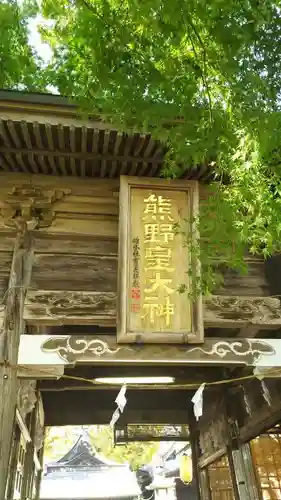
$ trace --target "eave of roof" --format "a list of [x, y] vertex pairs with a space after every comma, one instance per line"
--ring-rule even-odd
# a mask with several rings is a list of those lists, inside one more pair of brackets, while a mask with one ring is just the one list
[[63, 96], [49, 93], [39, 93], [19, 91], [12, 90], [0, 89], [0, 101], [20, 102], [24, 103], [35, 104], [48, 105], [57, 106], [61, 106], [73, 108], [78, 108], [74, 103], [71, 103], [69, 99]]
[[[59, 95], [31, 93], [18, 91], [0, 90], [0, 171], [63, 176], [102, 177], [117, 178], [121, 175], [156, 177], [161, 176], [165, 157], [166, 147], [150, 136], [136, 133], [127, 134], [118, 132], [111, 124], [104, 122], [97, 116], [83, 117], [78, 107], [73, 102]], [[206, 181], [210, 176], [210, 171], [206, 165], [190, 168], [182, 177]]]

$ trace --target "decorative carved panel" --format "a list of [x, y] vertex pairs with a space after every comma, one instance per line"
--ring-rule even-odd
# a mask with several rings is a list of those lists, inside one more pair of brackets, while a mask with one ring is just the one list
[[222, 365], [232, 364], [253, 366], [257, 364], [268, 367], [281, 365], [281, 340], [274, 339], [227, 339], [207, 338], [202, 346], [194, 346], [188, 345], [182, 346], [170, 345], [162, 346], [158, 344], [138, 346], [133, 344], [127, 345], [118, 345], [113, 336], [96, 336], [62, 335], [58, 336], [36, 335], [21, 335], [20, 346], [19, 364], [28, 366], [29, 364], [46, 366], [51, 365], [59, 365], [76, 363], [117, 362], [138, 364], [151, 363], [181, 364]]
[[18, 385], [17, 406], [20, 412], [22, 417], [25, 419], [27, 415], [32, 412], [35, 407], [37, 399], [36, 390], [36, 380], [19, 380]]
[[43, 291], [41, 292], [29, 292], [26, 299], [24, 316], [26, 320], [34, 318], [40, 322], [51, 323], [56, 321], [71, 319], [75, 320], [80, 323], [83, 322], [89, 322], [97, 324], [112, 322], [114, 325], [116, 320], [116, 294], [108, 292], [77, 292]]
[[[35, 288], [40, 288], [49, 283], [49, 272], [57, 285], [69, 289], [63, 291], [53, 290], [47, 290], [29, 291], [25, 303], [25, 317], [28, 321], [55, 324], [63, 318], [66, 323], [75, 322], [82, 324], [93, 323], [116, 326], [116, 292], [110, 290], [116, 289], [116, 284], [113, 279], [113, 273], [102, 274], [103, 265], [108, 271], [110, 265], [115, 264], [114, 260], [105, 261], [102, 257], [97, 264], [94, 260], [75, 260], [76, 268], [76, 280], [71, 282], [69, 274], [69, 266], [73, 265], [73, 261], [64, 255], [65, 265], [59, 260], [63, 257], [50, 254], [42, 259], [41, 255], [36, 254], [36, 259], [34, 265], [34, 282]], [[266, 329], [270, 326], [281, 326], [281, 304], [279, 299], [271, 298], [251, 298], [212, 296], [204, 299], [204, 327], [223, 328], [227, 327], [236, 328], [246, 328], [252, 325], [257, 329]], [[95, 278], [95, 291], [71, 291], [70, 286], [79, 281], [80, 285], [90, 289], [93, 285], [89, 279], [96, 264], [97, 270]], [[91, 266], [91, 273], [83, 280], [82, 268], [85, 273], [85, 265]], [[108, 290], [100, 290], [100, 283], [104, 283], [104, 279], [108, 285]]]
[[24, 221], [27, 225], [28, 229], [47, 227], [51, 225], [54, 218], [53, 205], [71, 192], [71, 189], [46, 189], [43, 187], [30, 184], [21, 184], [9, 189], [6, 188], [0, 189], [0, 203], [1, 213], [4, 220], [4, 226], [10, 228], [14, 228], [17, 220]]
[[279, 298], [265, 297], [249, 297], [213, 296], [209, 298], [205, 298], [205, 311], [204, 320], [206, 325], [215, 326], [216, 323], [226, 327], [229, 326], [235, 326], [235, 321], [237, 326], [247, 323], [262, 325], [263, 324], [280, 324], [281, 314], [281, 303]]

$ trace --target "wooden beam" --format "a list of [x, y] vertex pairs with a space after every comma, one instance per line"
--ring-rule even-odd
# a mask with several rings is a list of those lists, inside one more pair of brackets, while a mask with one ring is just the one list
[[28, 107], [24, 104], [18, 102], [14, 103], [6, 103], [3, 105], [0, 101], [1, 116], [2, 120], [12, 120], [16, 122], [29, 122], [27, 123], [37, 122], [41, 124], [57, 126], [61, 125], [68, 126], [73, 126], [77, 128], [84, 126], [88, 129], [107, 130], [112, 130], [112, 124], [105, 123], [94, 119], [93, 120], [84, 120], [80, 118], [76, 110], [73, 108], [66, 109], [65, 107], [51, 106], [43, 106], [30, 104]]
[[[70, 324], [112, 326], [116, 326], [116, 299], [114, 274], [117, 264], [115, 257], [110, 255], [106, 257], [76, 257], [76, 261], [82, 264], [84, 261], [83, 271], [76, 268], [76, 283], [80, 284], [89, 289], [94, 282], [97, 291], [70, 291], [46, 290], [30, 291], [26, 297], [24, 316], [28, 324], [41, 324], [54, 325], [63, 323]], [[281, 306], [279, 298], [263, 297], [245, 297], [213, 296], [204, 300], [204, 328], [231, 328], [240, 329], [238, 337], [253, 338], [259, 330], [276, 329], [281, 326]], [[72, 276], [69, 272], [72, 260], [68, 255], [58, 256], [51, 254], [38, 255], [34, 270], [33, 281], [34, 288], [40, 288], [40, 284], [47, 283], [50, 278], [49, 269], [53, 280], [61, 286], [65, 283], [71, 285]], [[106, 282], [112, 291], [102, 289], [102, 283]], [[107, 274], [103, 273], [101, 268], [107, 265]], [[56, 276], [52, 273], [54, 266], [57, 271]], [[113, 266], [110, 273], [109, 266]]]
[[81, 160], [96, 160], [109, 161], [126, 162], [134, 164], [144, 163], [149, 164], [155, 164], [160, 165], [164, 162], [163, 157], [161, 158], [136, 156], [126, 155], [125, 156], [121, 155], [114, 156], [114, 155], [107, 153], [97, 153], [79, 152], [65, 151], [65, 149], [53, 150], [53, 151], [45, 149], [34, 148], [30, 149], [26, 148], [18, 148], [1, 146], [0, 148], [0, 152], [3, 155], [7, 154], [9, 155], [13, 154], [18, 155], [27, 155], [31, 154], [38, 155], [44, 157], [51, 158], [57, 157], [63, 161], [67, 158], [71, 158]]
[[[39, 253], [67, 254], [71, 254], [75, 256], [80, 255], [106, 255], [117, 258], [118, 248], [118, 243], [117, 238], [110, 238], [107, 236], [101, 237], [89, 235], [65, 234], [48, 234], [40, 232], [36, 232], [34, 236], [34, 242], [35, 252]], [[8, 249], [8, 246], [0, 239], [0, 248]]]
[[49, 325], [65, 323], [66, 324], [85, 324], [105, 326], [116, 325], [116, 294], [111, 292], [103, 292], [103, 291], [87, 293], [80, 292], [50, 291], [43, 291], [41, 292], [29, 292], [26, 299], [24, 313], [24, 317], [28, 324], [41, 324]]
[[[1, 182], [0, 184], [1, 190], [9, 188], [12, 189], [16, 186], [26, 185], [29, 184], [31, 188], [41, 186], [42, 189], [46, 190], [55, 188], [62, 189], [70, 189], [72, 194], [80, 194], [83, 196], [102, 196], [106, 193], [109, 195], [114, 193], [118, 193], [120, 184], [119, 179], [87, 179], [79, 177], [65, 177], [56, 175], [56, 176], [40, 174], [12, 172], [9, 173], [5, 172], [0, 173]], [[34, 154], [33, 149], [32, 152]]]
[[243, 384], [243, 388], [228, 388], [230, 409], [233, 419], [239, 423], [239, 438], [241, 442], [247, 442], [279, 423], [281, 418], [281, 403], [280, 396], [281, 382], [280, 378], [266, 378], [262, 380], [255, 379], [247, 381]]
[[281, 339], [238, 339], [206, 338], [204, 343], [199, 345], [177, 345], [117, 344], [114, 336], [74, 336], [62, 335], [58, 336], [36, 335], [22, 335], [21, 339], [18, 363], [26, 369], [32, 370], [45, 367], [49, 368], [76, 364], [101, 364], [148, 365], [152, 364], [175, 365], [225, 366], [229, 365], [275, 367], [281, 366]]
[[31, 235], [24, 229], [24, 232], [19, 232], [16, 239], [13, 256], [10, 274], [8, 290], [6, 297], [3, 325], [0, 335], [0, 413], [0, 498], [4, 498], [8, 471], [10, 447], [12, 438], [13, 424], [15, 415], [17, 392], [17, 372], [11, 365], [17, 364], [20, 336], [23, 331], [23, 307], [24, 299], [30, 276], [30, 271], [32, 259]]
[[[133, 387], [141, 391], [145, 387], [146, 390], [161, 390], [185, 388], [186, 384], [194, 384], [200, 385], [202, 381], [209, 382], [223, 379], [223, 370], [218, 367], [197, 367], [196, 371], [193, 366], [167, 365], [151, 365], [147, 366], [135, 365], [122, 365], [114, 364], [114, 377], [122, 378], [127, 377], [171, 377], [175, 379], [175, 385], [171, 384], [156, 385], [140, 385]], [[41, 391], [73, 391], [80, 390], [84, 391], [101, 390], [110, 390], [119, 386], [115, 385], [109, 385], [101, 384], [97, 385], [84, 381], [87, 380], [93, 380], [96, 378], [105, 378], [112, 377], [112, 365], [77, 365], [74, 367], [65, 367], [64, 373], [68, 378], [52, 379], [38, 380], [37, 389]]]
[[[241, 328], [237, 334], [237, 338], [252, 338], [256, 337], [260, 329], [259, 325], [248, 325], [250, 326], [245, 326]], [[277, 328], [279, 328], [279, 326], [277, 327], [272, 327], [272, 329]]]
[[[98, 424], [109, 424], [113, 413], [116, 407], [115, 400], [118, 390], [112, 390], [114, 391], [85, 393], [80, 391], [62, 392], [45, 392], [42, 394], [45, 416], [45, 425], [48, 426]], [[129, 391], [127, 395], [128, 400], [128, 404], [120, 420], [120, 425], [121, 423], [182, 424], [188, 424], [188, 396], [186, 391], [178, 391], [178, 393], [165, 391], [158, 393], [147, 391]]]
[[[50, 401], [50, 405], [44, 402], [45, 414], [45, 426], [52, 426], [79, 425], [109, 425], [114, 409], [109, 409], [105, 410], [97, 408], [93, 409], [86, 405], [80, 406], [80, 412], [78, 408], [74, 411], [71, 405], [64, 406], [66, 411], [61, 412], [61, 407], [59, 404], [60, 411], [56, 410], [51, 404], [51, 398]], [[182, 410], [169, 410], [163, 409], [150, 411], [148, 410], [135, 410], [127, 409], [126, 414], [120, 423], [141, 424], [186, 424], [188, 416], [186, 411]]]
[[258, 329], [265, 329], [281, 325], [281, 303], [279, 298], [267, 297], [233, 296], [218, 295], [205, 298], [204, 307], [204, 323], [205, 327], [234, 328], [240, 328], [252, 326], [260, 327]]
[[[62, 291], [58, 294], [47, 294], [45, 297], [47, 308], [53, 300], [59, 305], [63, 301], [66, 306], [65, 308], [60, 306], [60, 313], [68, 315], [66, 310], [70, 304], [74, 305], [71, 298], [71, 293], [67, 293], [67, 290], [91, 291], [109, 293], [107, 301], [110, 302], [117, 289], [117, 260], [115, 256], [107, 255], [82, 255], [72, 256], [68, 254], [58, 254], [49, 253], [47, 254], [36, 254], [33, 270], [31, 287], [36, 290], [48, 290], [48, 287]], [[78, 300], [78, 293], [75, 298], [79, 302], [76, 312], [84, 306], [88, 300], [93, 307], [94, 315], [97, 315], [97, 296], [95, 299], [93, 294], [88, 296], [81, 294], [79, 301]], [[103, 311], [103, 307], [101, 307], [101, 312]], [[105, 301], [106, 294], [103, 298]], [[78, 317], [83, 315], [78, 314]], [[115, 325], [115, 318], [113, 321]], [[41, 299], [38, 300], [42, 303]]]

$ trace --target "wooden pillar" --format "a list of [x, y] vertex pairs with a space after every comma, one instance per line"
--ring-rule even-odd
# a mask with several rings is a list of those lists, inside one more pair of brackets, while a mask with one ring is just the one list
[[200, 489], [200, 499], [205, 500], [212, 500], [211, 497], [211, 492], [209, 483], [209, 479], [208, 472], [207, 468], [201, 468], [199, 469]]
[[209, 487], [208, 482], [208, 478], [206, 474], [206, 470], [200, 469], [199, 462], [200, 455], [199, 442], [199, 435], [198, 428], [196, 420], [194, 416], [192, 404], [189, 407], [189, 417], [190, 437], [190, 441], [192, 453], [192, 458], [193, 476], [195, 480], [198, 500], [211, 500]]
[[23, 484], [22, 485], [21, 500], [25, 500], [26, 499], [31, 498], [32, 481], [33, 477], [34, 455], [34, 438], [35, 434], [36, 416], [37, 404], [30, 415], [30, 433], [31, 441], [28, 442], [27, 445], [25, 460], [24, 467]]
[[38, 472], [36, 479], [36, 484], [35, 489], [36, 491], [34, 500], [40, 500], [40, 489], [43, 471], [43, 467], [44, 449], [44, 443], [43, 445], [39, 452], [39, 458], [41, 466], [41, 468]]
[[234, 491], [236, 500], [257, 500], [260, 498], [253, 467], [251, 455], [247, 453], [247, 444], [241, 444], [239, 440], [239, 430], [236, 422], [229, 420], [229, 427], [230, 439], [228, 449], [228, 453], [233, 483], [234, 483]]
[[14, 493], [16, 474], [17, 468], [18, 450], [19, 452], [20, 434], [21, 436], [20, 430], [17, 424], [16, 424], [14, 428], [13, 437], [13, 442], [11, 452], [9, 468], [8, 483], [6, 493], [7, 500], [11, 500], [14, 499]]
[[20, 336], [24, 331], [23, 312], [24, 300], [30, 276], [32, 258], [31, 241], [31, 234], [25, 229], [18, 232], [15, 243], [9, 281], [8, 289], [5, 295], [5, 310], [4, 314], [3, 327], [0, 333], [0, 498], [5, 500], [5, 494], [9, 463], [17, 396], [17, 370], [13, 367], [17, 364]]

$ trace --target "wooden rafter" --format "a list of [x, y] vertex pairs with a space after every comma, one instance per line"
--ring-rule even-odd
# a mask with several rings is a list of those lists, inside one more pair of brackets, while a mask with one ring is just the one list
[[63, 159], [72, 157], [73, 159], [86, 160], [118, 161], [123, 162], [125, 161], [131, 163], [151, 163], [159, 165], [163, 164], [163, 158], [152, 157], [144, 156], [146, 157], [127, 155], [114, 155], [107, 153], [93, 153], [82, 151], [76, 152], [62, 150], [60, 149], [52, 151], [51, 150], [35, 148], [30, 149], [26, 148], [18, 148], [1, 146], [0, 149], [0, 153], [5, 154], [16, 154], [25, 155], [32, 154], [41, 156], [46, 157], [58, 157]]

